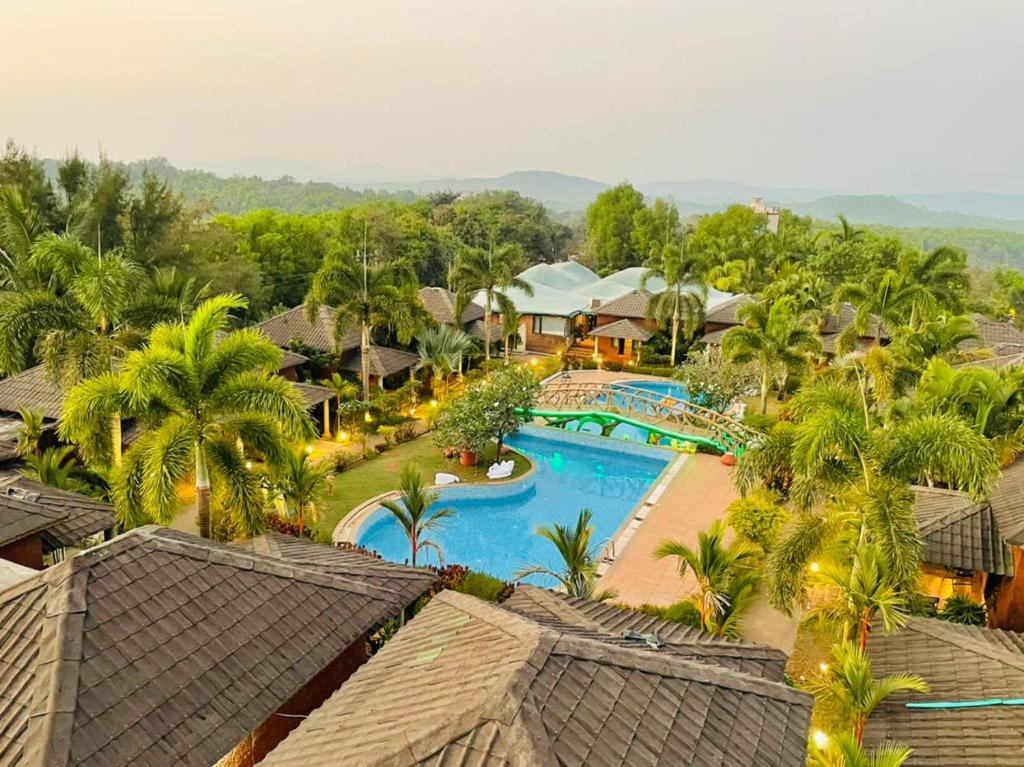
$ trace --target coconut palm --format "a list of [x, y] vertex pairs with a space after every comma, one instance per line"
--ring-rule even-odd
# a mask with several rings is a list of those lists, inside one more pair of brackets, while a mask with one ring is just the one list
[[833, 652], [833, 662], [826, 671], [818, 675], [809, 686], [814, 693], [836, 703], [841, 714], [852, 729], [854, 739], [858, 746], [862, 745], [864, 730], [869, 717], [877, 707], [890, 696], [902, 692], [927, 692], [928, 686], [919, 676], [908, 674], [896, 674], [877, 679], [873, 678], [871, 664], [866, 652], [852, 642], [835, 645]]
[[41, 455], [41, 442], [45, 427], [45, 416], [41, 410], [25, 408], [19, 408], [18, 412], [22, 422], [17, 434], [16, 454], [23, 458], [30, 455]]
[[680, 326], [689, 335], [695, 332], [701, 320], [707, 291], [704, 282], [704, 266], [688, 236], [684, 235], [680, 243], [670, 243], [648, 262], [647, 268], [641, 278], [640, 287], [645, 290], [650, 280], [661, 279], [666, 285], [665, 289], [651, 296], [647, 309], [647, 318], [662, 323], [671, 323], [671, 340], [670, 363], [673, 367], [676, 363]]
[[381, 501], [381, 506], [390, 512], [402, 527], [409, 542], [412, 566], [416, 566], [419, 552], [429, 549], [435, 551], [439, 561], [443, 563], [443, 553], [438, 543], [426, 537], [430, 533], [439, 529], [444, 519], [453, 516], [454, 512], [451, 508], [433, 508], [439, 497], [438, 493], [427, 490], [419, 471], [410, 463], [403, 468], [400, 478], [400, 493], [397, 500], [388, 499]]
[[404, 261], [371, 264], [364, 246], [361, 260], [350, 253], [335, 249], [328, 252], [321, 267], [314, 277], [306, 302], [310, 319], [314, 318], [321, 304], [333, 306], [335, 310], [335, 337], [340, 339], [353, 327], [360, 327], [361, 371], [363, 399], [368, 402], [370, 395], [369, 349], [374, 329], [385, 326], [396, 333], [399, 341], [404, 344], [409, 343], [414, 333], [420, 326], [425, 315], [417, 293], [415, 271]]
[[766, 414], [768, 390], [774, 379], [779, 381], [781, 399], [790, 373], [800, 371], [808, 366], [810, 355], [821, 348], [820, 336], [814, 327], [800, 319], [794, 298], [787, 296], [768, 303], [750, 303], [740, 309], [738, 315], [744, 324], [728, 329], [722, 340], [723, 355], [735, 363], [755, 363], [761, 376], [760, 395], [760, 413]]
[[211, 493], [245, 534], [260, 533], [264, 524], [264, 503], [257, 476], [248, 466], [238, 441], [273, 466], [285, 460], [288, 439], [308, 439], [316, 435], [303, 398], [291, 382], [275, 375], [282, 352], [260, 333], [250, 329], [227, 332], [232, 311], [247, 308], [247, 301], [239, 295], [220, 295], [201, 303], [187, 323], [162, 324], [153, 329], [148, 346], [128, 354], [118, 375], [108, 374], [85, 382], [68, 393], [60, 433], [67, 439], [85, 442], [111, 410], [126, 406], [147, 428], [126, 454], [123, 467], [113, 475], [112, 493], [116, 512], [126, 528], [152, 522], [170, 524], [179, 508], [178, 485], [188, 477], [194, 480], [200, 535], [210, 537]]
[[511, 360], [511, 351], [519, 332], [523, 317], [513, 306], [506, 306], [501, 315], [501, 321], [505, 361]]
[[77, 476], [81, 467], [74, 455], [74, 446], [67, 445], [47, 449], [39, 453], [32, 453], [25, 456], [25, 466], [18, 472], [24, 477], [55, 488], [76, 492], [87, 493], [90, 489], [89, 484]]
[[341, 417], [342, 403], [353, 400], [359, 395], [359, 388], [353, 383], [347, 380], [335, 371], [331, 376], [320, 381], [320, 384], [326, 388], [330, 389], [335, 398], [335, 435], [341, 432]]
[[433, 377], [432, 390], [440, 400], [447, 396], [447, 381], [449, 376], [460, 370], [461, 360], [473, 351], [473, 339], [461, 330], [447, 325], [423, 328], [418, 335], [417, 350], [420, 358], [415, 369], [430, 368]]
[[955, 312], [963, 310], [964, 300], [969, 291], [969, 281], [967, 273], [967, 257], [965, 252], [959, 248], [948, 246], [941, 246], [927, 252], [908, 251], [901, 258], [898, 267], [909, 283], [921, 286], [928, 293], [928, 298], [922, 305], [937, 305], [947, 310]]
[[855, 549], [852, 560], [826, 560], [811, 577], [812, 585], [820, 586], [827, 599], [812, 609], [808, 615], [841, 628], [843, 642], [849, 641], [856, 634], [860, 649], [866, 650], [871, 625], [876, 616], [881, 619], [885, 632], [890, 633], [902, 627], [906, 621], [905, 600], [889, 576], [887, 560], [876, 545], [862, 542]]
[[888, 741], [871, 750], [859, 744], [851, 733], [841, 733], [823, 749], [812, 753], [809, 762], [810, 767], [902, 767], [913, 753], [911, 748], [894, 741]]
[[562, 561], [562, 568], [558, 570], [536, 565], [525, 568], [514, 574], [514, 579], [518, 580], [536, 574], [543, 575], [558, 581], [568, 596], [597, 601], [602, 601], [616, 597], [613, 590], [594, 591], [598, 575], [592, 541], [594, 528], [591, 523], [592, 513], [590, 509], [582, 509], [573, 527], [553, 524], [549, 527], [538, 527], [535, 533], [553, 543]]
[[838, 231], [829, 233], [823, 232], [823, 235], [831, 235], [831, 239], [834, 244], [846, 244], [855, 243], [861, 241], [865, 235], [864, 229], [858, 229], [851, 225], [845, 216], [841, 214], [838, 217], [840, 227]]
[[966, 342], [979, 339], [976, 323], [969, 316], [942, 314], [934, 318], [920, 322], [917, 327], [899, 326], [891, 333], [891, 347], [900, 357], [904, 363], [919, 371], [933, 358], [939, 357], [954, 361], [969, 357], [960, 347]]
[[461, 253], [453, 272], [453, 282], [457, 289], [456, 316], [460, 316], [475, 294], [482, 292], [484, 296], [483, 304], [485, 332], [484, 340], [485, 362], [490, 361], [490, 340], [489, 331], [492, 313], [496, 307], [501, 315], [516, 308], [506, 294], [509, 289], [517, 289], [529, 296], [533, 296], [533, 289], [530, 284], [516, 276], [523, 266], [523, 252], [519, 245], [504, 245], [496, 248], [493, 241], [488, 251], [468, 247]]
[[719, 619], [730, 607], [730, 587], [735, 580], [748, 572], [756, 553], [755, 548], [739, 540], [728, 546], [724, 542], [726, 527], [724, 521], [716, 520], [707, 531], [699, 532], [696, 548], [677, 541], [665, 539], [655, 550], [654, 555], [656, 559], [675, 557], [679, 558], [679, 573], [681, 577], [691, 570], [697, 582], [698, 592], [694, 598], [700, 614], [702, 627], [709, 632], [719, 633]]
[[270, 475], [271, 488], [276, 497], [280, 498], [288, 517], [295, 519], [300, 537], [304, 535], [306, 519], [314, 522], [319, 519], [320, 507], [328, 491], [332, 474], [331, 468], [327, 462], [314, 463], [305, 449], [294, 449], [286, 454], [280, 464], [272, 468]]
[[45, 223], [36, 205], [30, 200], [26, 200], [19, 188], [13, 185], [0, 185], [0, 289], [17, 289], [26, 287], [27, 264], [34, 242], [45, 232]]
[[866, 284], [850, 282], [839, 286], [833, 295], [834, 311], [839, 311], [844, 303], [851, 303], [856, 308], [853, 323], [841, 333], [836, 346], [843, 351], [852, 349], [857, 338], [873, 335], [876, 344], [880, 344], [883, 331], [887, 328], [891, 330], [911, 318], [915, 309], [932, 308], [935, 304], [934, 297], [925, 286], [912, 280], [903, 272], [892, 269], [875, 270], [869, 277]]

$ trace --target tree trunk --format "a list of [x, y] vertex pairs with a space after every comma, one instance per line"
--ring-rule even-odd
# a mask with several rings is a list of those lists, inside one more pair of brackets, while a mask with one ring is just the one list
[[676, 363], [678, 331], [679, 327], [679, 298], [677, 293], [672, 322], [672, 336], [671, 343], [670, 364], [674, 367]]
[[364, 402], [369, 402], [370, 396], [369, 365], [370, 330], [368, 325], [364, 323], [361, 329], [361, 370], [363, 394], [363, 398]]
[[862, 615], [860, 629], [859, 644], [861, 652], [866, 652], [869, 632], [870, 630], [870, 616], [868, 610], [865, 610]]
[[491, 298], [489, 290], [485, 296], [484, 317], [484, 336], [485, 358], [485, 366], [490, 360], [490, 335], [489, 331], [491, 319]]
[[503, 446], [503, 433], [499, 432], [497, 436], [496, 454], [495, 461], [500, 463]]
[[767, 370], [762, 372], [762, 376], [760, 398], [760, 411], [762, 416], [766, 415], [767, 407], [767, 401], [769, 385], [769, 374]]
[[418, 548], [417, 535], [415, 531], [410, 534], [411, 552], [411, 566], [414, 567], [416, 566], [417, 551]]
[[207, 539], [211, 537], [210, 506], [211, 493], [209, 476], [204, 447], [201, 441], [195, 444], [195, 480], [197, 512], [200, 536]]
[[786, 388], [788, 381], [788, 371], [785, 371], [783, 374], [777, 399], [778, 402], [783, 402], [785, 398]]
[[299, 533], [299, 538], [303, 537], [304, 531], [304, 514], [303, 505], [300, 501], [296, 507], [297, 521]]
[[114, 413], [111, 417], [110, 423], [112, 446], [112, 463], [114, 467], [120, 467], [122, 463], [122, 427], [120, 413]]

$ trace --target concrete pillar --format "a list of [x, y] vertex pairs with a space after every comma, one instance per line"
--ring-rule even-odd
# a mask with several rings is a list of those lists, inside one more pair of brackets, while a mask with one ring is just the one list
[[327, 440], [331, 439], [330, 418], [330, 398], [323, 401], [323, 438]]

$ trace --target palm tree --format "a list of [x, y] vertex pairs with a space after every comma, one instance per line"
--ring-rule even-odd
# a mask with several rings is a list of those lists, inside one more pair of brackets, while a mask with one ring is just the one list
[[304, 533], [307, 516], [312, 521], [318, 521], [320, 506], [328, 490], [332, 473], [331, 468], [326, 462], [316, 463], [312, 462], [308, 453], [303, 449], [294, 449], [284, 456], [284, 460], [271, 471], [271, 485], [274, 492], [282, 500], [286, 514], [296, 520], [300, 538]]
[[490, 338], [489, 334], [492, 312], [496, 306], [501, 315], [515, 308], [505, 291], [513, 288], [521, 291], [528, 296], [534, 295], [530, 284], [516, 276], [522, 265], [523, 259], [522, 248], [517, 245], [504, 245], [496, 249], [492, 240], [491, 247], [487, 250], [468, 248], [461, 253], [453, 273], [453, 282], [457, 288], [456, 316], [461, 318], [462, 312], [475, 293], [484, 292], [484, 316], [485, 334], [484, 339], [485, 363], [490, 361]]
[[505, 361], [511, 360], [511, 351], [519, 332], [523, 317], [513, 306], [508, 306], [501, 312], [501, 321]]
[[829, 599], [813, 609], [808, 615], [842, 627], [842, 640], [849, 641], [855, 631], [861, 649], [866, 650], [872, 622], [879, 615], [886, 633], [890, 633], [902, 627], [906, 622], [905, 599], [889, 578], [887, 560], [875, 544], [861, 543], [855, 549], [852, 561], [827, 561], [812, 577], [812, 582], [822, 587]]
[[851, 733], [841, 733], [824, 749], [812, 753], [809, 763], [812, 767], [902, 767], [912, 754], [912, 750], [901, 743], [889, 741], [869, 751], [857, 742]]
[[170, 524], [179, 506], [178, 486], [186, 477], [194, 478], [200, 535], [210, 537], [211, 492], [246, 534], [257, 534], [264, 526], [264, 502], [256, 474], [248, 468], [239, 441], [274, 466], [282, 462], [287, 452], [287, 438], [308, 439], [316, 435], [302, 396], [291, 383], [275, 374], [282, 352], [258, 332], [250, 329], [227, 332], [231, 311], [248, 307], [240, 295], [221, 295], [201, 303], [187, 323], [169, 323], [153, 328], [148, 346], [127, 355], [119, 372], [88, 380], [68, 393], [60, 432], [67, 439], [88, 442], [97, 425], [113, 409], [128, 403], [132, 411], [148, 428], [126, 454], [123, 467], [114, 474], [112, 490], [115, 508], [122, 523], [129, 528], [153, 521]]
[[840, 214], [838, 218], [840, 226], [839, 231], [830, 233], [833, 244], [848, 244], [858, 242], [863, 239], [865, 232], [863, 229], [858, 229], [851, 225], [844, 215]]
[[892, 269], [881, 269], [871, 274], [866, 284], [849, 282], [839, 286], [833, 295], [834, 311], [838, 312], [844, 303], [853, 304], [856, 309], [853, 323], [840, 334], [837, 347], [846, 351], [852, 348], [857, 337], [864, 337], [873, 332], [876, 344], [880, 344], [883, 330], [895, 328], [908, 319], [912, 319], [916, 309], [934, 307], [934, 297], [925, 286], [912, 280], [905, 273]]
[[807, 367], [810, 355], [821, 348], [820, 337], [816, 329], [800, 320], [793, 297], [786, 296], [770, 303], [750, 303], [740, 309], [738, 317], [745, 323], [728, 330], [722, 340], [723, 354], [732, 361], [740, 363], [756, 363], [761, 376], [760, 399], [760, 411], [763, 416], [767, 411], [767, 395], [773, 379], [780, 378], [780, 400], [784, 392], [789, 373]]
[[736, 542], [727, 546], [724, 542], [726, 527], [724, 521], [716, 520], [707, 531], [699, 531], [696, 549], [679, 541], [665, 540], [655, 549], [654, 556], [657, 560], [669, 557], [679, 557], [679, 575], [684, 576], [689, 569], [697, 580], [698, 592], [694, 598], [700, 614], [702, 627], [709, 632], [720, 633], [718, 623], [720, 618], [730, 607], [730, 587], [733, 581], [747, 572], [757, 551], [744, 542]]
[[29, 479], [56, 488], [75, 492], [86, 493], [90, 490], [89, 484], [81, 480], [77, 475], [81, 467], [74, 455], [74, 446], [67, 445], [47, 449], [39, 453], [33, 453], [25, 456], [25, 467], [18, 473]]
[[899, 268], [909, 283], [921, 286], [929, 295], [928, 303], [940, 306], [947, 310], [955, 312], [963, 310], [964, 300], [969, 291], [969, 281], [967, 273], [967, 257], [965, 252], [959, 248], [948, 246], [941, 246], [928, 252], [908, 252], [900, 259]]
[[641, 278], [640, 287], [644, 290], [651, 279], [660, 279], [666, 283], [665, 289], [651, 296], [647, 309], [648, 319], [662, 323], [671, 322], [671, 341], [670, 364], [676, 365], [679, 332], [681, 323], [688, 335], [694, 332], [702, 314], [706, 295], [703, 264], [696, 254], [696, 250], [690, 246], [690, 238], [685, 235], [679, 244], [673, 243], [666, 245], [656, 257], [651, 259]]
[[568, 596], [597, 601], [611, 599], [616, 596], [613, 590], [594, 591], [598, 575], [592, 543], [594, 528], [591, 523], [592, 513], [590, 509], [582, 509], [579, 514], [574, 527], [553, 524], [549, 527], [538, 527], [535, 533], [553, 543], [564, 565], [560, 570], [535, 565], [523, 569], [514, 574], [513, 578], [517, 580], [536, 574], [547, 576], [558, 581]]
[[433, 378], [432, 389], [439, 400], [447, 396], [447, 378], [460, 369], [463, 357], [469, 355], [473, 348], [473, 340], [462, 330], [446, 325], [424, 328], [418, 335], [417, 349], [420, 359], [416, 366], [417, 370], [430, 367]]
[[833, 662], [827, 671], [817, 676], [810, 686], [814, 693], [837, 703], [842, 715], [850, 724], [856, 744], [862, 746], [865, 727], [870, 716], [877, 707], [890, 696], [902, 692], [928, 692], [928, 686], [919, 676], [908, 674], [895, 674], [879, 679], [873, 678], [870, 660], [864, 650], [849, 642], [833, 647]]
[[451, 508], [431, 509], [439, 497], [438, 493], [427, 490], [419, 471], [411, 464], [407, 464], [402, 471], [400, 478], [400, 494], [397, 500], [388, 499], [381, 501], [381, 506], [390, 512], [402, 527], [409, 541], [412, 566], [416, 566], [418, 552], [431, 548], [438, 556], [439, 562], [443, 562], [443, 555], [440, 545], [426, 537], [429, 533], [440, 528], [444, 519], [453, 516], [454, 512]]
[[968, 316], [943, 314], [935, 318], [920, 322], [916, 329], [905, 326], [896, 327], [891, 334], [891, 349], [898, 353], [901, 359], [907, 366], [919, 371], [933, 358], [939, 357], [954, 361], [967, 357], [960, 347], [966, 342], [979, 339], [976, 322]]
[[341, 432], [341, 410], [342, 402], [353, 400], [359, 395], [359, 388], [353, 383], [347, 380], [335, 371], [330, 377], [320, 381], [320, 384], [326, 388], [330, 389], [335, 398], [336, 409], [335, 410], [335, 435]]
[[363, 400], [368, 401], [370, 397], [369, 349], [373, 332], [376, 327], [387, 327], [395, 331], [401, 344], [408, 343], [423, 320], [424, 312], [417, 294], [415, 271], [405, 261], [371, 264], [364, 245], [361, 260], [346, 252], [331, 249], [314, 278], [306, 300], [310, 319], [314, 318], [321, 304], [333, 306], [335, 310], [335, 337], [340, 339], [353, 327], [360, 327], [361, 371]]
[[36, 204], [31, 200], [26, 200], [19, 188], [13, 185], [0, 185], [0, 289], [17, 289], [25, 287], [27, 263], [34, 243], [45, 232], [45, 223]]
[[17, 434], [16, 454], [23, 458], [30, 455], [40, 456], [41, 451], [41, 441], [45, 428], [45, 417], [42, 411], [19, 407], [18, 412], [22, 422]]

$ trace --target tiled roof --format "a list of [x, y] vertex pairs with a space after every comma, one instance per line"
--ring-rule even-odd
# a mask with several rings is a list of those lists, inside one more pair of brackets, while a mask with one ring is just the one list
[[[476, 320], [469, 324], [466, 330], [471, 336], [480, 339], [484, 339], [487, 332], [483, 320]], [[502, 329], [500, 324], [492, 322], [489, 326], [489, 333], [491, 342], [495, 343], [502, 340]]]
[[48, 535], [63, 546], [77, 546], [86, 538], [115, 527], [117, 521], [111, 504], [80, 493], [67, 491], [52, 487], [15, 474], [0, 475], [0, 503], [11, 497], [63, 516], [47, 528]]
[[996, 370], [1024, 365], [1024, 350], [1016, 345], [1000, 344], [993, 350], [996, 356], [977, 358], [958, 363], [955, 367], [982, 367]]
[[[370, 371], [371, 375], [384, 377], [407, 370], [419, 362], [419, 356], [413, 353], [386, 347], [372, 345], [369, 347]], [[357, 349], [353, 352], [347, 355], [340, 364], [340, 369], [350, 372], [361, 373], [361, 349]]]
[[27, 408], [41, 411], [46, 418], [56, 421], [61, 416], [65, 392], [50, 380], [43, 366], [38, 365], [0, 381], [0, 411], [15, 412], [20, 408]]
[[0, 593], [11, 586], [32, 577], [38, 575], [38, 571], [0, 558]]
[[925, 546], [921, 557], [923, 562], [951, 568], [1006, 575], [1012, 575], [1014, 571], [1012, 553], [1003, 539], [998, 521], [988, 501], [975, 503], [959, 491], [915, 486], [915, 515]]
[[645, 290], [637, 289], [607, 303], [599, 306], [594, 310], [594, 314], [626, 318], [645, 319], [647, 315], [648, 304], [650, 303], [651, 294]]
[[706, 313], [705, 320], [707, 323], [740, 325], [742, 323], [737, 314], [742, 307], [754, 302], [756, 300], [753, 296], [746, 294], [739, 294], [721, 303], [713, 309]]
[[397, 593], [401, 599], [410, 603], [427, 591], [437, 580], [437, 576], [431, 571], [403, 566], [382, 560], [370, 555], [312, 542], [274, 532], [241, 542], [237, 545], [258, 554], [335, 575], [357, 579], [371, 585], [386, 588]]
[[52, 510], [26, 500], [0, 494], [0, 545], [5, 545], [38, 534], [46, 533], [53, 526], [64, 521], [67, 516], [66, 512]]
[[340, 753], [346, 766], [385, 765], [389, 767], [495, 767], [513, 765], [548, 767], [698, 764], [803, 767], [812, 698], [780, 683], [650, 650], [633, 649], [551, 628], [507, 610], [455, 592], [446, 591], [434, 597], [426, 607], [264, 760], [267, 767], [317, 767], [338, 764]]
[[[455, 324], [455, 310], [457, 299], [455, 294], [442, 287], [422, 287], [419, 292], [419, 297], [425, 308], [435, 321], [441, 324], [451, 325]], [[464, 325], [484, 317], [484, 309], [477, 304], [470, 302], [463, 311], [460, 324]]]
[[209, 765], [220, 759], [337, 657], [383, 619], [398, 614], [407, 604], [397, 592], [348, 577], [218, 544], [172, 530], [144, 526], [80, 554], [0, 593], [0, 763], [15, 765]]
[[[739, 294], [720, 304], [706, 313], [705, 323], [737, 325], [742, 324], [738, 314], [741, 308], [757, 300], [752, 296], [748, 294]], [[840, 306], [838, 313], [829, 313], [821, 330], [823, 336], [839, 334], [853, 323], [856, 313], [856, 308], [851, 304], [845, 303]], [[865, 338], [874, 338], [878, 327], [877, 320], [872, 320], [869, 324]], [[888, 332], [882, 327], [881, 338], [885, 339], [889, 338]]]
[[279, 367], [279, 371], [289, 368], [295, 367], [308, 361], [308, 358], [291, 350], [286, 349], [283, 350], [282, 359]]
[[315, 321], [311, 323], [307, 318], [305, 305], [303, 304], [256, 324], [255, 328], [263, 333], [277, 345], [286, 349], [292, 340], [296, 340], [320, 352], [342, 352], [360, 346], [360, 328], [351, 328], [339, 344], [334, 339], [334, 309], [323, 305], [319, 308]]
[[1024, 347], [1024, 332], [1020, 331], [1010, 321], [998, 321], [990, 319], [979, 313], [974, 313], [969, 316], [976, 323], [979, 339], [966, 341], [960, 347], [966, 349], [979, 347], [992, 348], [1011, 346]]
[[304, 398], [308, 409], [312, 408], [334, 398], [333, 391], [325, 387], [314, 384], [303, 382], [293, 382], [293, 385], [297, 388]]
[[592, 337], [624, 338], [644, 342], [648, 341], [654, 334], [644, 323], [631, 319], [621, 319], [614, 322], [600, 326], [588, 333]]
[[524, 584], [519, 586], [503, 606], [551, 628], [568, 633], [586, 632], [605, 641], [616, 641], [643, 649], [643, 642], [626, 638], [626, 634], [654, 637], [662, 644], [662, 650], [688, 659], [709, 663], [780, 682], [784, 680], [787, 657], [782, 651], [768, 646], [716, 636], [676, 622], [666, 621], [632, 610], [605, 603], [573, 598], [545, 589]]
[[902, 693], [889, 698], [877, 708], [868, 721], [865, 740], [872, 745], [890, 738], [910, 746], [914, 753], [906, 763], [907, 767], [964, 767], [972, 765], [991, 767], [1018, 767], [1024, 763], [1024, 707], [1001, 705], [974, 707], [917, 709], [905, 707], [908, 702], [960, 702], [1010, 698], [1019, 699], [1024, 689], [1024, 635], [924, 618], [910, 618], [904, 630], [890, 635], [874, 631], [868, 646], [875, 678], [897, 673], [914, 673], [924, 678], [930, 688], [928, 693]]
[[989, 495], [988, 499], [999, 525], [1002, 536], [1009, 544], [1024, 545], [1024, 460], [1018, 460], [1002, 471], [1000, 479], [995, 489]]

